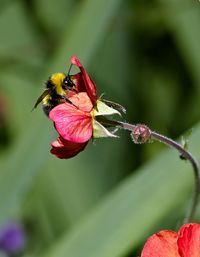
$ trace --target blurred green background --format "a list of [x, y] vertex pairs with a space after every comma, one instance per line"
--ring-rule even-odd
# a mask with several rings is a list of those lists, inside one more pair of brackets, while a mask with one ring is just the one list
[[[127, 110], [124, 120], [134, 123], [145, 123], [152, 129], [175, 139], [193, 127], [189, 148], [199, 160], [200, 156], [200, 125], [198, 125], [200, 114], [199, 104], [200, 100], [200, 2], [196, 0], [126, 0], [48, 0], [0, 0], [0, 226], [12, 220], [16, 220], [23, 224], [27, 237], [27, 246], [19, 256], [28, 257], [40, 256], [49, 257], [129, 257], [138, 256], [146, 239], [154, 232], [163, 229], [178, 229], [189, 207], [193, 189], [193, 174], [189, 164], [180, 160], [178, 153], [158, 143], [142, 145], [134, 145], [128, 133], [120, 131], [120, 139], [102, 139], [91, 142], [84, 152], [69, 160], [60, 160], [49, 154], [50, 143], [57, 137], [51, 122], [44, 115], [40, 107], [30, 112], [37, 98], [42, 92], [46, 80], [53, 72], [67, 72], [71, 55], [77, 55], [97, 85], [99, 95], [104, 92], [105, 98], [122, 104]], [[194, 218], [196, 222], [200, 221], [200, 209]]]

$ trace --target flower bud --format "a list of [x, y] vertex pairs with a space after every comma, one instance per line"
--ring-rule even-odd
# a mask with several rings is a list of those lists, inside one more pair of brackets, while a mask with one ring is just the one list
[[151, 136], [151, 132], [150, 130], [146, 125], [142, 124], [137, 124], [133, 130], [131, 134], [131, 136], [135, 144], [140, 144], [145, 143], [149, 140]]

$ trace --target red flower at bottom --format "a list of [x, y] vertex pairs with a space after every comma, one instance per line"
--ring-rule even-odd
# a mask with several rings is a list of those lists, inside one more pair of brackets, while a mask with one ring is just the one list
[[200, 224], [184, 224], [177, 233], [169, 230], [160, 231], [160, 232], [153, 235], [148, 239], [142, 251], [141, 257], [200, 257]]

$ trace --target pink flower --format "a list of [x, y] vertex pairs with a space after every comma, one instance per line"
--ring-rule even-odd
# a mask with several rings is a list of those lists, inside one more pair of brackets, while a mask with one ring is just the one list
[[177, 233], [169, 230], [164, 230], [157, 233], [151, 236], [147, 241], [142, 251], [141, 257], [199, 257], [200, 255], [200, 224], [184, 224]]
[[89, 76], [86, 71], [77, 58], [74, 55], [71, 59], [71, 63], [79, 67], [80, 73], [76, 74], [72, 76], [72, 80], [76, 87], [78, 93], [70, 95], [69, 99], [73, 104], [66, 102], [58, 105], [49, 112], [49, 117], [54, 123], [56, 129], [60, 136], [57, 140], [52, 143], [51, 153], [55, 155], [59, 158], [70, 158], [74, 156], [84, 149], [87, 144], [91, 138], [104, 137], [117, 137], [111, 133], [99, 122], [94, 117], [106, 115], [119, 114], [118, 111], [108, 106], [103, 102], [99, 100], [96, 94], [96, 87], [94, 83]]

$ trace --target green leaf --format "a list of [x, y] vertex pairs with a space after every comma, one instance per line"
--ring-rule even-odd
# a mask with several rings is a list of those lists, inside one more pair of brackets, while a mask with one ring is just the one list
[[[32, 2], [34, 3], [33, 4], [36, 12], [42, 25], [49, 33], [53, 38], [55, 41], [59, 39], [59, 36], [65, 28], [69, 27], [71, 23], [71, 20], [73, 16], [77, 2], [72, 0], [56, 0], [58, 1], [50, 0], [36, 0]], [[52, 17], [56, 17], [56, 19], [52, 19]]]
[[191, 74], [194, 84], [195, 90], [192, 95], [189, 99], [189, 104], [185, 105], [185, 109], [183, 112], [187, 113], [189, 107], [192, 111], [188, 117], [188, 121], [190, 118], [190, 124], [198, 120], [200, 115], [198, 102], [200, 101], [200, 75], [199, 71], [200, 63], [200, 31], [198, 25], [200, 21], [200, 14], [199, 10], [200, 4], [198, 0], [196, 1], [182, 0], [184, 1], [176, 0], [172, 0], [168, 1], [160, 0], [164, 8], [164, 17], [167, 25], [170, 29], [178, 50], [181, 54], [184, 60], [189, 73]]
[[39, 50], [38, 44], [40, 40], [30, 21], [27, 17], [26, 11], [23, 5], [22, 1], [14, 1], [9, 3], [0, 14], [0, 32], [1, 38], [0, 45], [0, 49], [1, 63], [2, 59], [12, 64], [17, 59], [25, 61], [29, 63], [34, 63], [35, 59], [35, 55], [38, 54], [37, 58], [39, 58], [39, 54], [42, 55], [42, 51]]

